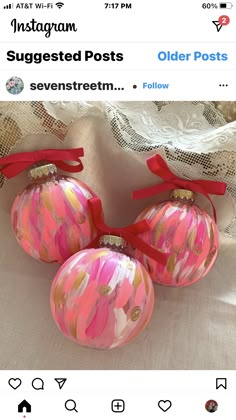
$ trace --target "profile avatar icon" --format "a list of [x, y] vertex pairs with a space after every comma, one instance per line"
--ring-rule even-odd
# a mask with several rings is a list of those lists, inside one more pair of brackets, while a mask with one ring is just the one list
[[16, 76], [14, 76], [7, 80], [6, 84], [6, 88], [9, 93], [15, 95], [16, 95], [22, 92], [24, 88], [24, 83], [22, 79]]
[[208, 400], [205, 405], [205, 409], [209, 412], [213, 412], [217, 411], [218, 407], [218, 403], [214, 400]]

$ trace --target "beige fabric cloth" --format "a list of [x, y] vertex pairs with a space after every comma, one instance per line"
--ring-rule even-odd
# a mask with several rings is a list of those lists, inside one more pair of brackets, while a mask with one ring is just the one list
[[[49, 299], [50, 286], [59, 266], [55, 264], [49, 265], [34, 260], [25, 254], [17, 244], [10, 227], [10, 209], [15, 196], [27, 183], [26, 173], [6, 182], [0, 193], [0, 230], [1, 234], [0, 263], [0, 321], [0, 340], [1, 344], [0, 369], [236, 369], [236, 325], [235, 240], [221, 235], [221, 249], [219, 259], [210, 274], [204, 279], [191, 287], [178, 289], [155, 286], [156, 304], [152, 319], [147, 329], [135, 342], [121, 349], [109, 351], [95, 351], [80, 347], [66, 339], [58, 330], [50, 314]], [[92, 120], [85, 118], [72, 126], [64, 143], [52, 137], [29, 137], [23, 146], [19, 145], [17, 151], [59, 147], [63, 148], [84, 146], [85, 151], [84, 172], [78, 176], [91, 186], [102, 199], [107, 223], [117, 227], [132, 222], [148, 202], [156, 202], [155, 197], [145, 201], [132, 202], [130, 198], [131, 191], [139, 187], [153, 184], [157, 181], [155, 176], [148, 173], [145, 164], [146, 155], [140, 156], [126, 152], [117, 145], [104, 122], [98, 119]]]

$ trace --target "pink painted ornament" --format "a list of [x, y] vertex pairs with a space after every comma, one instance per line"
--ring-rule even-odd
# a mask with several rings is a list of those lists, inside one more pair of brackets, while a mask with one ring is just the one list
[[97, 231], [93, 223], [91, 214], [87, 201], [95, 195], [86, 184], [72, 177], [57, 174], [57, 168], [53, 163], [30, 169], [29, 174], [31, 181], [27, 187], [20, 193], [16, 196], [11, 213], [11, 220], [13, 229], [16, 235], [17, 241], [27, 254], [39, 260], [46, 262], [56, 262], [63, 263], [72, 255], [84, 248], [96, 237]]
[[124, 240], [114, 236], [106, 235], [100, 238], [100, 248], [83, 250], [71, 257], [59, 270], [52, 284], [50, 297], [51, 309], [55, 322], [64, 335], [80, 345], [97, 349], [110, 349], [123, 346], [133, 340], [141, 333], [148, 323], [152, 314], [154, 303], [154, 292], [151, 278], [144, 267], [136, 260], [124, 254], [126, 244]]
[[148, 207], [140, 214], [136, 221], [143, 219], [147, 219], [152, 225], [152, 230], [142, 234], [140, 236], [145, 242], [166, 253], [170, 254], [166, 264], [162, 265], [145, 255], [138, 248], [133, 252], [133, 256], [139, 260], [147, 269], [153, 281], [162, 285], [179, 287], [191, 285], [206, 276], [213, 266], [218, 255], [219, 247], [218, 229], [214, 220], [203, 210], [194, 204], [195, 193], [185, 190], [172, 190], [170, 197], [171, 201], [163, 202], [159, 204]]

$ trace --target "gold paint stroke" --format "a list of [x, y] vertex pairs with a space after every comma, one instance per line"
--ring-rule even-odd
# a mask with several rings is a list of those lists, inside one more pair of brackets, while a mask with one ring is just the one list
[[149, 292], [150, 278], [148, 272], [144, 269], [145, 270], [142, 270], [144, 282], [145, 284], [145, 289], [147, 296]]
[[142, 281], [142, 276], [141, 278], [140, 272], [139, 274], [137, 269], [135, 272], [134, 280], [133, 281], [133, 285], [135, 289], [137, 289], [139, 285], [140, 285]]
[[71, 322], [69, 326], [70, 332], [73, 337], [73, 338], [77, 339], [77, 320], [73, 320], [75, 321]]
[[53, 204], [51, 200], [51, 198], [48, 192], [43, 190], [41, 194], [42, 194], [42, 201], [45, 205], [47, 209], [51, 212], [52, 212], [54, 208]]
[[214, 239], [215, 241], [214, 232], [213, 225], [211, 222], [210, 229], [210, 248], [211, 250], [214, 246]]
[[84, 280], [86, 276], [87, 273], [82, 271], [76, 276], [76, 277], [72, 286], [73, 291], [74, 290], [77, 290], [80, 286]]
[[53, 295], [53, 299], [56, 307], [57, 306], [58, 307], [64, 305], [66, 301], [67, 295], [64, 293], [63, 288], [59, 283], [58, 285], [56, 285]]
[[192, 251], [194, 249], [194, 245], [196, 237], [196, 229], [192, 229], [189, 234], [187, 240], [187, 244], [188, 248]]
[[159, 240], [161, 236], [161, 235], [165, 230], [165, 225], [162, 221], [160, 224], [159, 222], [156, 226], [155, 232], [154, 234], [155, 242], [157, 243]]
[[106, 285], [102, 285], [99, 290], [100, 295], [104, 296], [108, 294], [109, 294], [112, 289], [110, 286]]
[[67, 198], [67, 199], [70, 204], [74, 209], [76, 212], [80, 208], [80, 204], [78, 199], [74, 192], [74, 191], [69, 188], [65, 188], [65, 194]]
[[141, 308], [138, 306], [136, 306], [136, 307], [132, 309], [130, 317], [133, 322], [137, 321], [141, 314]]
[[176, 265], [176, 256], [177, 258], [176, 254], [172, 254], [168, 259], [166, 267], [167, 272], [172, 273], [173, 273], [174, 270]]

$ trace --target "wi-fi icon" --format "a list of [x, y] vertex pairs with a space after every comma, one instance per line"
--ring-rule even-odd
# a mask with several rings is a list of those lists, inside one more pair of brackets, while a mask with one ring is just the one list
[[57, 2], [56, 5], [59, 9], [63, 7], [64, 5], [65, 4], [61, 2]]

